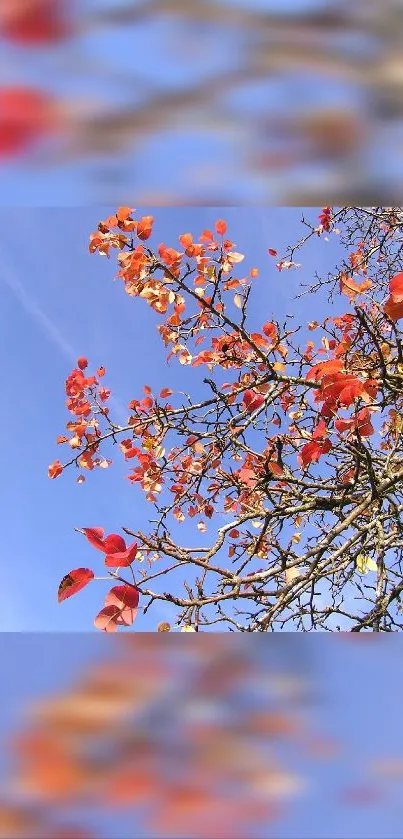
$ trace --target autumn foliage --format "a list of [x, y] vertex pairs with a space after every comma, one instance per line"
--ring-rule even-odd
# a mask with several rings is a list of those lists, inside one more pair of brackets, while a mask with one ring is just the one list
[[[111, 415], [104, 366], [92, 372], [83, 356], [66, 380], [67, 432], [56, 440], [71, 452], [49, 466], [49, 478], [58, 478], [71, 464], [79, 468], [78, 482], [83, 482], [88, 471], [111, 466], [110, 446], [118, 441], [129, 479], [157, 511], [157, 522], [150, 531], [123, 529], [131, 543], [118, 534], [105, 535], [101, 526], [80, 529], [92, 547], [104, 555], [104, 564], [114, 583], [94, 624], [107, 631], [132, 624], [139, 602], [148, 608], [157, 599], [171, 605], [175, 624], [188, 631], [210, 626], [241, 631], [265, 631], [278, 628], [313, 629], [389, 630], [400, 626], [399, 600], [402, 589], [400, 512], [403, 471], [401, 463], [403, 352], [399, 322], [403, 317], [403, 260], [400, 241], [403, 213], [399, 208], [323, 208], [308, 226], [309, 232], [276, 263], [279, 272], [299, 269], [293, 257], [315, 236], [325, 249], [328, 237], [339, 237], [341, 261], [307, 290], [313, 301], [328, 301], [329, 314], [322, 322], [312, 321], [304, 328], [270, 318], [250, 328], [249, 302], [260, 273], [257, 267], [242, 273], [243, 253], [239, 252], [223, 219], [217, 219], [213, 230], [179, 233], [177, 243], [152, 246], [154, 216], [136, 216], [132, 207], [120, 207], [115, 214], [101, 221], [89, 241], [90, 253], [117, 258], [117, 278], [133, 303], [150, 306], [157, 316], [157, 328], [169, 360], [194, 369], [198, 395], [176, 393], [168, 383], [156, 394], [148, 385], [129, 402], [127, 424], [121, 425]], [[172, 528], [194, 518], [197, 532], [216, 531], [207, 548], [203, 540], [196, 549], [182, 546]], [[83, 567], [70, 572], [61, 583], [59, 599], [64, 600], [94, 579]], [[165, 589], [171, 573], [182, 571], [184, 591]], [[268, 257], [277, 258], [276, 248], [268, 248]]]

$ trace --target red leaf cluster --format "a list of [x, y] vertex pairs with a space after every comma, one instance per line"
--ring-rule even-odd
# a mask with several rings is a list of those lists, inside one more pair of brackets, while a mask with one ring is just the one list
[[117, 534], [111, 534], [104, 539], [104, 528], [83, 528], [84, 533], [91, 545], [105, 554], [105, 563], [106, 567], [127, 567], [132, 564], [138, 551], [138, 545], [135, 541], [127, 548], [124, 538]]
[[372, 425], [370, 412], [368, 408], [364, 408], [359, 411], [355, 417], [348, 419], [339, 418], [335, 420], [334, 425], [337, 431], [341, 433], [347, 431], [350, 433], [358, 432], [361, 437], [369, 437], [374, 433], [374, 429]]
[[319, 217], [319, 221], [321, 226], [327, 233], [330, 229], [331, 220], [331, 216], [332, 212], [331, 207], [324, 207]]
[[373, 379], [360, 380], [354, 375], [344, 371], [342, 361], [338, 359], [332, 359], [313, 366], [307, 375], [308, 380], [320, 381], [321, 385], [315, 394], [315, 402], [324, 402], [321, 411], [321, 416], [329, 418], [336, 414], [338, 407], [347, 407], [353, 404], [357, 398], [361, 398], [368, 402], [375, 397], [378, 390], [378, 383]]
[[99, 612], [94, 621], [95, 627], [106, 632], [112, 632], [117, 631], [118, 626], [131, 626], [136, 616], [139, 599], [139, 594], [138, 589], [134, 586], [125, 584], [113, 587], [106, 596], [104, 608]]

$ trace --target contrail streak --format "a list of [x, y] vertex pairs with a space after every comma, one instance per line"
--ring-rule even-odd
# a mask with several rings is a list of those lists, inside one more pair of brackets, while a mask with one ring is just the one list
[[[64, 337], [60, 329], [39, 305], [34, 298], [26, 289], [17, 277], [15, 270], [7, 259], [3, 249], [0, 244], [0, 278], [4, 283], [12, 292], [19, 301], [23, 307], [32, 317], [48, 338], [70, 362], [75, 365], [79, 354]], [[111, 397], [109, 401], [114, 406], [120, 422], [126, 425], [128, 413], [120, 402], [115, 397]]]

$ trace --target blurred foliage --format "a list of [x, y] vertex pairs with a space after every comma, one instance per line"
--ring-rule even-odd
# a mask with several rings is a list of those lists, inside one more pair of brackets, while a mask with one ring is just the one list
[[396, 203], [401, 183], [402, 55], [403, 6], [398, 0], [298, 4], [295, 12], [293, 2], [261, 4], [223, 0], [136, 0], [66, 2], [62, 0], [3, 0], [0, 15], [3, 62], [0, 74], [0, 172], [10, 166], [25, 180], [25, 196], [32, 200], [39, 183], [53, 185], [59, 204], [68, 193], [73, 203], [123, 202], [136, 193], [136, 203], [166, 204], [183, 203], [212, 204], [267, 202], [298, 205], [331, 203]]

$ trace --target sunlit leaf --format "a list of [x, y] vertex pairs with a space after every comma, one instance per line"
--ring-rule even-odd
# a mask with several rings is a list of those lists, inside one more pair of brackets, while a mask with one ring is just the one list
[[94, 573], [91, 569], [83, 568], [79, 568], [71, 571], [63, 578], [59, 586], [58, 593], [58, 602], [61, 602], [75, 594], [86, 586], [94, 577]]

